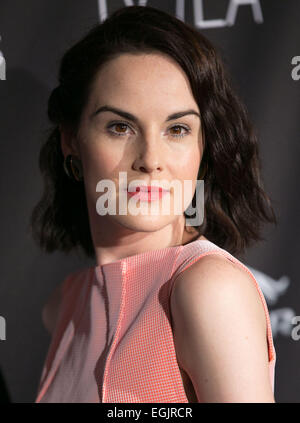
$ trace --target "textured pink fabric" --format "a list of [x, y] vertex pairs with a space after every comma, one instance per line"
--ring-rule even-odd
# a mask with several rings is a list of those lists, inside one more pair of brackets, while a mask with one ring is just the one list
[[41, 376], [36, 403], [43, 402], [93, 403], [106, 402], [113, 403], [132, 402], [183, 403], [188, 402], [177, 362], [170, 319], [169, 298], [174, 279], [195, 261], [208, 254], [219, 254], [236, 263], [250, 274], [259, 293], [266, 314], [270, 380], [274, 391], [274, 382], [276, 357], [267, 305], [263, 294], [251, 271], [236, 258], [210, 241], [199, 239], [188, 244], [161, 249], [138, 254], [110, 263], [74, 272], [67, 277], [63, 284], [62, 304]]

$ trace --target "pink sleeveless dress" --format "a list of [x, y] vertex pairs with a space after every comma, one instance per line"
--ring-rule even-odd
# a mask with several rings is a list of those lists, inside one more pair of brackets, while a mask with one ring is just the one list
[[198, 239], [188, 244], [164, 248], [134, 255], [110, 263], [73, 272], [64, 280], [62, 290], [62, 304], [42, 372], [35, 403], [132, 403], [188, 403], [176, 356], [170, 319], [169, 297], [174, 280], [183, 271], [202, 257], [209, 254], [220, 254], [240, 266], [250, 274], [260, 296], [266, 314], [270, 380], [274, 394], [274, 382], [276, 357], [267, 305], [263, 294], [255, 278], [248, 268], [228, 252], [210, 241]]

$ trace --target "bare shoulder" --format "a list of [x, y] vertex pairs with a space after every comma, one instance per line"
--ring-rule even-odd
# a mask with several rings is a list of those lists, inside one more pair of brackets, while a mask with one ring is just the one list
[[265, 313], [260, 296], [252, 278], [248, 272], [237, 264], [218, 254], [212, 254], [203, 257], [181, 272], [174, 282], [170, 300], [172, 311], [172, 315], [175, 319], [179, 313], [181, 319], [185, 315], [186, 319], [195, 319], [194, 312], [201, 313], [203, 320], [207, 316], [207, 323], [211, 322], [222, 317], [222, 313], [229, 311], [232, 317], [241, 318], [240, 314], [244, 310], [252, 309], [252, 314], [260, 324], [262, 332], [266, 332], [266, 322]]
[[179, 274], [175, 281], [171, 294], [170, 303], [173, 325], [174, 343], [179, 364], [189, 375], [193, 383], [196, 393], [206, 402], [274, 402], [269, 378], [268, 359], [267, 328], [264, 308], [258, 291], [251, 276], [244, 268], [222, 256], [215, 254], [203, 257]]
[[[210, 295], [214, 295], [215, 299], [224, 298], [224, 295], [233, 295], [232, 289], [243, 296], [251, 293], [258, 300], [258, 304], [262, 306], [258, 292], [253, 280], [249, 273], [239, 265], [218, 254], [210, 254], [201, 258], [179, 274], [174, 283], [172, 291], [172, 297], [176, 296], [177, 300], [184, 299], [192, 300], [197, 290], [203, 298]], [[200, 298], [197, 298], [197, 304], [198, 302]]]
[[54, 330], [59, 312], [61, 302], [62, 286], [64, 281], [57, 285], [50, 295], [42, 310], [42, 320], [44, 325], [48, 332], [52, 335]]

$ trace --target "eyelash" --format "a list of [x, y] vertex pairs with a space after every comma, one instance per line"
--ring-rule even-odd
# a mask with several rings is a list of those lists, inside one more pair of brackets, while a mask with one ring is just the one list
[[[128, 135], [125, 133], [119, 134], [110, 130], [110, 128], [116, 125], [124, 125], [128, 127], [129, 127], [129, 125], [123, 122], [115, 122], [107, 126], [108, 132], [114, 136], [123, 136]], [[186, 133], [178, 135], [174, 135], [171, 137], [176, 138], [182, 138], [187, 135], [190, 134], [191, 130], [189, 128], [182, 125], [175, 125], [172, 127], [168, 129], [177, 128], [182, 128], [186, 130]]]

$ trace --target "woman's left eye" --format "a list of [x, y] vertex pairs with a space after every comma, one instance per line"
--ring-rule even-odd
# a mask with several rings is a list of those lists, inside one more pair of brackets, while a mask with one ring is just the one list
[[178, 125], [171, 127], [170, 130], [176, 128], [177, 128], [180, 132], [182, 128], [183, 129], [187, 132], [184, 133], [181, 133], [173, 135], [175, 138], [179, 137], [181, 138], [189, 134], [190, 133], [190, 129], [184, 126], [180, 125]]

